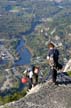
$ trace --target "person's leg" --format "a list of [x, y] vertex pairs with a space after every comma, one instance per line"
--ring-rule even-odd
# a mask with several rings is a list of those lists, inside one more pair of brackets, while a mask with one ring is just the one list
[[30, 78], [32, 84], [33, 84], [33, 80], [34, 79]]
[[38, 73], [36, 76], [36, 84], [38, 84]]
[[35, 86], [36, 81], [36, 77], [34, 73], [33, 78], [33, 86]]
[[52, 80], [55, 84], [56, 82], [57, 77], [57, 73], [56, 69], [52, 69]]
[[33, 83], [33, 84], [35, 87], [38, 83], [38, 75], [36, 74], [34, 74]]
[[32, 79], [30, 77], [29, 79], [29, 89], [33, 88], [32, 87], [32, 81], [31, 83]]

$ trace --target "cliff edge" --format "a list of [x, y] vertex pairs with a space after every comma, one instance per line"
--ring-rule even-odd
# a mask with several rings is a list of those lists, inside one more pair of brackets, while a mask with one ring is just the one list
[[26, 96], [17, 101], [12, 102], [4, 105], [2, 106], [0, 106], [0, 108], [71, 108], [71, 78], [65, 71], [66, 71], [70, 70], [71, 66], [71, 60], [69, 60], [69, 61], [66, 65], [64, 71], [64, 72], [59, 72], [57, 76], [57, 79], [58, 85], [53, 84], [51, 81], [51, 80], [44, 82], [46, 83], [39, 84], [31, 89], [27, 94]]
[[46, 81], [45, 83], [37, 85], [36, 87], [32, 88], [30, 92], [24, 97], [26, 98], [23, 98], [15, 102], [10, 103], [3, 106], [0, 106], [0, 108], [71, 108], [71, 79], [70, 77], [65, 74], [67, 73], [59, 73], [58, 78], [59, 85], [55, 85], [50, 81]]

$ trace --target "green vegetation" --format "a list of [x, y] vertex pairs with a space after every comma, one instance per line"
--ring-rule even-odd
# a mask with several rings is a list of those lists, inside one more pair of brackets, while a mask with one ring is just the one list
[[3, 97], [0, 96], [0, 105], [3, 104], [9, 103], [10, 102], [15, 101], [23, 97], [27, 94], [26, 89], [22, 90], [24, 91], [19, 92], [15, 92], [14, 94]]
[[69, 71], [68, 74], [71, 78], [71, 71]]
[[5, 15], [1, 16], [0, 19], [0, 26], [1, 24], [0, 29], [0, 34], [4, 33], [3, 34], [3, 37], [7, 37], [7, 39], [10, 34], [13, 35], [17, 35], [21, 32], [24, 32], [30, 29], [31, 25], [31, 22], [33, 17], [32, 13], [27, 12], [27, 10], [23, 10], [24, 8], [24, 4], [26, 3], [22, 2], [18, 2], [14, 5], [10, 4], [12, 5], [8, 5], [8, 2], [10, 1], [6, 0], [4, 2], [0, 1], [0, 9], [2, 13], [5, 13]]
[[[0, 39], [6, 39], [6, 41], [4, 41], [5, 47], [8, 48], [13, 57], [17, 60], [19, 58], [19, 54], [15, 51], [17, 50], [15, 49], [21, 35], [24, 39], [25, 36], [26, 45], [23, 47], [27, 46], [32, 50], [33, 54], [32, 58], [32, 62], [29, 64], [33, 64], [40, 65], [41, 69], [43, 72], [43, 76], [46, 77], [49, 71], [47, 63], [45, 62], [47, 54], [48, 48], [47, 50], [47, 45], [50, 38], [52, 40], [57, 44], [61, 42], [63, 46], [59, 49], [61, 53], [62, 59], [63, 62], [63, 58], [67, 58], [68, 59], [71, 57], [71, 51], [70, 53], [71, 43], [71, 35], [70, 37], [68, 36], [71, 31], [71, 5], [70, 7], [71, 1], [69, 0], [70, 1], [65, 0], [64, 2], [59, 4], [59, 5], [54, 2], [51, 2], [47, 0], [41, 0], [41, 3], [40, 0], [14, 0], [17, 2], [10, 3], [10, 0], [0, 0], [0, 35]], [[13, 95], [4, 97], [5, 98], [0, 97], [0, 103], [3, 104], [4, 104], [11, 101], [17, 100], [25, 95], [26, 95], [26, 91], [22, 91], [21, 93], [15, 92]], [[4, 69], [9, 68], [11, 68], [13, 64], [12, 64], [10, 60], [3, 68], [1, 65], [0, 80], [1, 85], [3, 83], [4, 77], [6, 73], [4, 71]], [[29, 31], [31, 27], [33, 21], [33, 25], [34, 25], [34, 22], [38, 21], [39, 19], [42, 23], [39, 25], [38, 23], [34, 28], [35, 28], [30, 34], [20, 35], [23, 32]], [[18, 72], [20, 72], [19, 76], [21, 76], [23, 71], [24, 71], [24, 66], [20, 67], [20, 66], [15, 67], [17, 68]], [[14, 83], [14, 87], [18, 88], [18, 81], [15, 81]], [[59, 36], [59, 40], [55, 40], [55, 36]], [[71, 72], [69, 72], [68, 73], [71, 77]], [[16, 36], [20, 37], [16, 39]], [[3, 73], [5, 73], [4, 76]], [[15, 78], [14, 75], [13, 77]], [[11, 39], [10, 37], [11, 35]], [[25, 48], [21, 48], [23, 49]], [[68, 58], [66, 57], [70, 57]], [[32, 27], [33, 28], [33, 26]]]
[[10, 42], [12, 48], [15, 49], [19, 41], [17, 38], [15, 41], [15, 38], [12, 42], [11, 40], [11, 44]]

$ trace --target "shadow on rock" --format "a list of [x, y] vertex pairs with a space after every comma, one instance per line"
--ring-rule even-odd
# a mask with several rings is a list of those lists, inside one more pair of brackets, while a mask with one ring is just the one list
[[69, 73], [63, 72], [59, 73], [58, 72], [57, 79], [57, 83], [62, 85], [63, 84], [68, 85], [66, 84], [71, 84], [71, 77], [67, 74]]

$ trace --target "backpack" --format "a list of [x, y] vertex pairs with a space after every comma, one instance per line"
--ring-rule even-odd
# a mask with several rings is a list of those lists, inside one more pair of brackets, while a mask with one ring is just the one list
[[22, 77], [21, 80], [22, 83], [25, 84], [28, 82], [28, 78], [26, 77]]
[[59, 70], [63, 68], [63, 65], [60, 63], [58, 63], [57, 68]]

